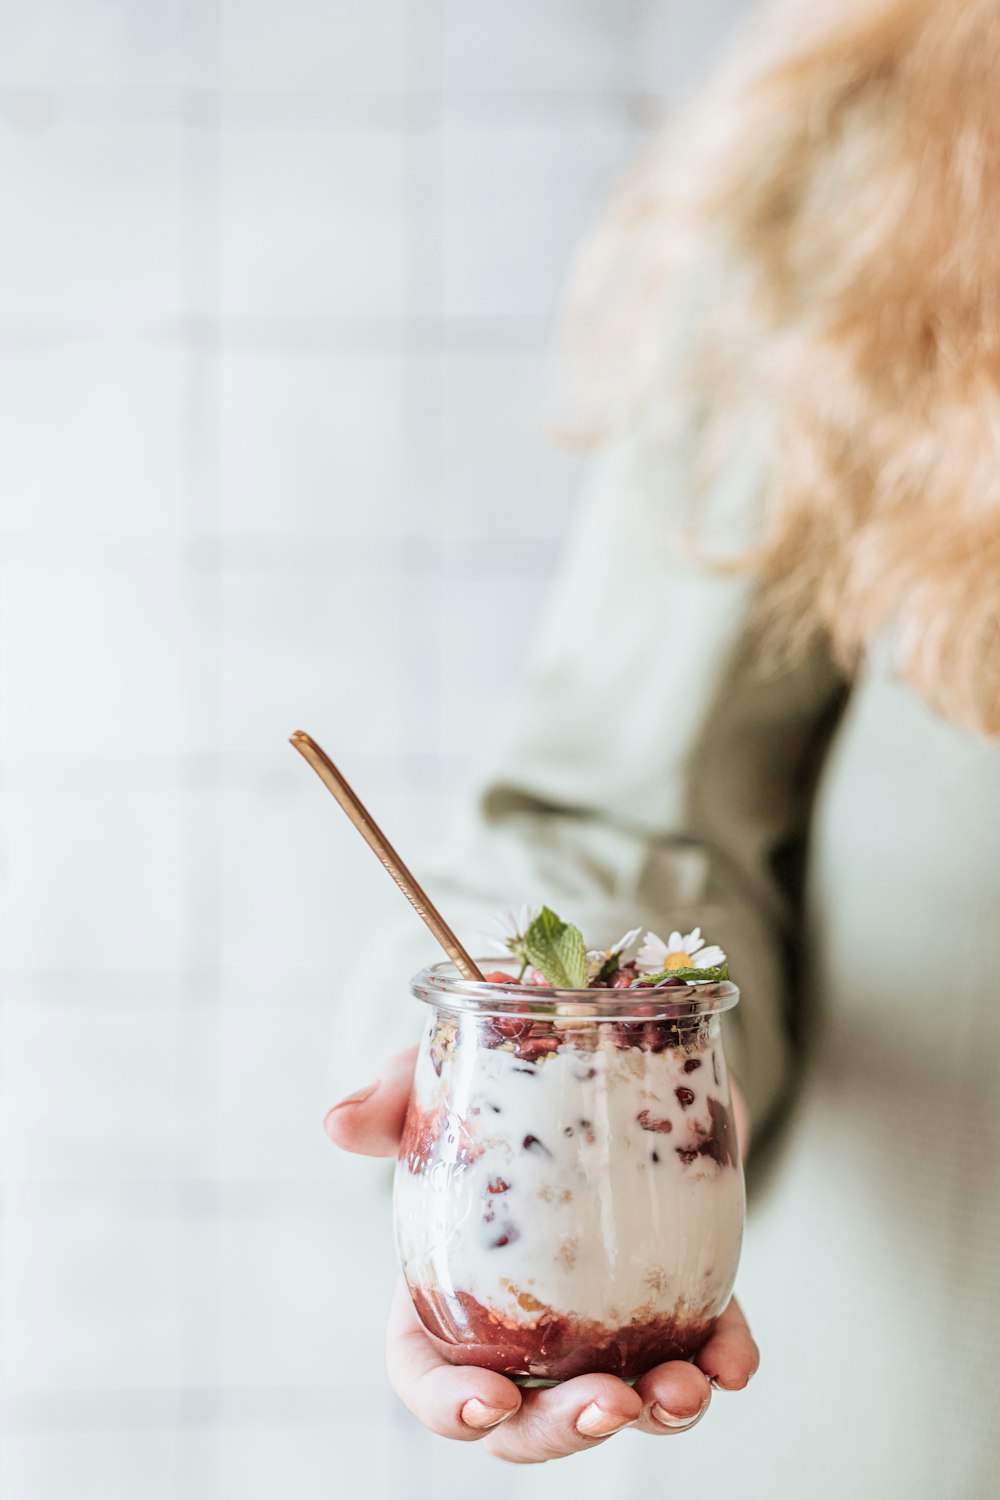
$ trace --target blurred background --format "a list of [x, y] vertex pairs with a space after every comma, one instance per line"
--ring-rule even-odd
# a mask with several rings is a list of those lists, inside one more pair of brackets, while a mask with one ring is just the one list
[[286, 742], [292, 728], [307, 727], [331, 750], [405, 854], [420, 863], [460, 804], [472, 757], [513, 682], [572, 510], [580, 463], [547, 447], [540, 431], [544, 357], [557, 290], [571, 249], [642, 136], [692, 87], [741, 11], [737, 0], [59, 0], [0, 0], [0, 505], [0, 763], [3, 824], [0, 924], [0, 1493], [8, 1500], [216, 1500], [327, 1496], [363, 1483], [371, 1496], [446, 1494], [474, 1483], [482, 1500], [511, 1495], [515, 1471], [424, 1434], [386, 1390], [380, 1332], [394, 1264], [386, 1189], [367, 1162], [336, 1158], [321, 1129], [334, 1087], [341, 962], [401, 917], [400, 898]]

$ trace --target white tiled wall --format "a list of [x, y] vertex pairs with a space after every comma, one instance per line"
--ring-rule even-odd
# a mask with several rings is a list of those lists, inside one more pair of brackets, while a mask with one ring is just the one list
[[[337, 1493], [422, 1497], [467, 1486], [473, 1454], [426, 1437], [384, 1388], [379, 1329], [393, 1266], [384, 1171], [333, 1154], [322, 1135], [341, 992], [333, 964], [349, 938], [364, 944], [400, 914], [399, 898], [285, 742], [300, 724], [327, 743], [398, 840], [418, 861], [452, 810], [481, 725], [514, 680], [578, 485], [578, 463], [547, 448], [539, 434], [542, 358], [554, 297], [571, 247], [652, 114], [685, 91], [742, 4], [661, 0], [0, 0], [0, 803], [4, 834], [0, 873], [0, 1495], [8, 1500], [305, 1500]], [[517, 1475], [475, 1467], [482, 1500], [518, 1493]]]

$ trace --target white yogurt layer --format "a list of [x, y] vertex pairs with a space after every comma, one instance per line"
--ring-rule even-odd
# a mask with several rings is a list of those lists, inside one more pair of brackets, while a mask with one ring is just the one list
[[[684, 1321], [717, 1314], [730, 1296], [740, 1250], [744, 1212], [743, 1170], [701, 1154], [686, 1162], [677, 1150], [695, 1148], [712, 1130], [708, 1098], [728, 1106], [729, 1096], [715, 1018], [712, 1041], [695, 1072], [684, 1073], [685, 1053], [601, 1044], [592, 1051], [568, 1045], [533, 1066], [509, 1050], [476, 1047], [470, 1036], [446, 1055], [440, 1078], [422, 1046], [414, 1086], [419, 1107], [430, 1112], [444, 1102], [479, 1152], [471, 1163], [456, 1163], [457, 1132], [450, 1130], [425, 1171], [413, 1173], [400, 1161], [396, 1174], [396, 1242], [408, 1281], [452, 1293], [463, 1290], [513, 1324], [534, 1322], [541, 1305], [558, 1314], [620, 1327], [633, 1319], [672, 1315]], [[638, 1122], [644, 1111], [648, 1120], [669, 1121], [671, 1130], [651, 1131]], [[690, 1089], [695, 1099], [684, 1108], [676, 1089]]]

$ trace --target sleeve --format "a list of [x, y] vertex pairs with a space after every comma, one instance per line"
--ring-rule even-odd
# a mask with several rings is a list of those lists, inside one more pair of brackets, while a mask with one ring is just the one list
[[[649, 431], [632, 431], [598, 457], [518, 698], [491, 737], [495, 745], [477, 780], [471, 818], [435, 871], [423, 872], [429, 892], [472, 953], [484, 952], [483, 930], [497, 909], [543, 900], [580, 926], [592, 946], [609, 944], [638, 923], [660, 933], [697, 926], [726, 950], [742, 1003], [727, 1016], [726, 1052], [757, 1131], [773, 1116], [789, 1080], [792, 1028], [789, 964], [796, 931], [796, 904], [783, 875], [808, 823], [810, 790], [822, 744], [844, 687], [821, 648], [790, 669], [767, 673], [759, 665], [752, 626], [757, 585], [745, 572], [713, 568], [676, 540], [676, 524], [688, 511], [684, 489], [690, 454]], [[366, 965], [361, 992], [350, 1008], [355, 1017], [380, 1010], [382, 1039], [395, 1049], [416, 1038], [421, 1018], [405, 981], [439, 954], [415, 917]], [[707, 500], [701, 530], [736, 551], [752, 540], [761, 507], [759, 467], [751, 437], [718, 477]], [[352, 1084], [371, 1067], [369, 1033], [345, 1056]]]

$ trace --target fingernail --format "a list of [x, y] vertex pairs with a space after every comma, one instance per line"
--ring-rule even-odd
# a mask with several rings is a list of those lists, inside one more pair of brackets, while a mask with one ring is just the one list
[[702, 1404], [698, 1411], [692, 1415], [680, 1415], [672, 1413], [655, 1401], [650, 1408], [651, 1415], [656, 1422], [669, 1429], [677, 1431], [682, 1430], [695, 1424], [703, 1414], [707, 1402]]
[[596, 1403], [590, 1403], [581, 1413], [576, 1422], [576, 1430], [582, 1435], [596, 1438], [605, 1437], [633, 1424], [636, 1419], [624, 1419], [607, 1413]]
[[495, 1427], [512, 1415], [515, 1409], [504, 1409], [491, 1406], [476, 1398], [470, 1398], [461, 1409], [461, 1418], [464, 1424], [478, 1430], [485, 1430]]
[[379, 1086], [381, 1080], [377, 1080], [371, 1085], [364, 1087], [349, 1095], [337, 1103], [326, 1114], [324, 1124], [328, 1123], [332, 1115], [346, 1106], [362, 1103], [372, 1096]]

